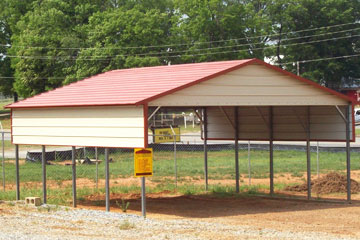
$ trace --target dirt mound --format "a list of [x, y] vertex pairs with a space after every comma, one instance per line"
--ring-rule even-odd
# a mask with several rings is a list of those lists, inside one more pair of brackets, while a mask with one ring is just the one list
[[[347, 192], [347, 181], [346, 177], [335, 172], [332, 172], [322, 177], [311, 182], [312, 190], [313, 191], [320, 194], [337, 193]], [[284, 189], [287, 191], [291, 191], [302, 192], [307, 191], [307, 183], [304, 183], [304, 184], [292, 186], [289, 186]], [[351, 192], [354, 193], [360, 192], [360, 184], [356, 181], [352, 179], [351, 180]]]

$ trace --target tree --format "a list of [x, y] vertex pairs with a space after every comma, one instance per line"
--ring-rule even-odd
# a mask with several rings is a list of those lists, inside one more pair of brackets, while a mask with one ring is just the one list
[[164, 8], [159, 8], [155, 6], [152, 8], [138, 4], [133, 6], [128, 9], [129, 6], [124, 6], [97, 13], [90, 17], [88, 25], [83, 26], [83, 32], [87, 32], [86, 48], [81, 50], [73, 68], [73, 74], [68, 76], [65, 83], [71, 82], [102, 72], [114, 69], [157, 65], [166, 64], [163, 55], [166, 51], [166, 47], [161, 48], [155, 47], [147, 47], [145, 46], [164, 45], [168, 44], [171, 10]]
[[[305, 60], [331, 58], [341, 56], [359, 54], [359, 39], [360, 2], [356, 0], [327, 0], [323, 1], [309, 0], [302, 0], [290, 2], [282, 7], [281, 18], [273, 18], [273, 26], [280, 31], [282, 27], [287, 31], [286, 35], [279, 34], [280, 38], [274, 40], [278, 42], [277, 62], [282, 63], [291, 63], [283, 66], [288, 70], [296, 73], [296, 65], [292, 63], [300, 62], [300, 75], [318, 82], [328, 87], [334, 88], [338, 88], [342, 82], [349, 82], [356, 78], [360, 78], [360, 62], [358, 58], [349, 58], [321, 61], [317, 61], [301, 63]], [[324, 26], [340, 25], [336, 27], [324, 27]], [[284, 57], [279, 58], [280, 54]]]

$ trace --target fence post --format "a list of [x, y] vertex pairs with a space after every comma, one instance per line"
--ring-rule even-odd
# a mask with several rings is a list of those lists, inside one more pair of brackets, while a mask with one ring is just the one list
[[317, 142], [317, 177], [319, 178], [320, 177], [319, 174], [319, 142]]
[[73, 200], [73, 206], [74, 208], [77, 207], [76, 196], [76, 161], [75, 157], [76, 151], [76, 149], [73, 145], [72, 150], [72, 184]]
[[109, 212], [110, 210], [110, 195], [109, 178], [110, 178], [109, 173], [109, 148], [105, 148], [105, 175], [106, 179], [105, 183], [106, 197], [106, 211]]
[[43, 201], [45, 205], [47, 202], [47, 194], [46, 177], [46, 150], [44, 145], [42, 145], [42, 173], [43, 189]]
[[175, 134], [173, 135], [174, 139], [174, 161], [175, 177], [175, 186], [177, 189], [177, 155], [176, 150], [177, 152], [176, 143], [176, 136]]
[[250, 141], [248, 141], [248, 173], [249, 181], [249, 185], [251, 185], [251, 168], [250, 153], [251, 148], [250, 144]]
[[5, 180], [5, 158], [4, 154], [5, 156], [4, 151], [4, 131], [2, 131], [2, 169], [3, 189], [5, 192], [5, 183], [6, 185]]
[[95, 152], [96, 166], [96, 189], [98, 189], [98, 149], [99, 148], [95, 147]]
[[20, 200], [20, 185], [19, 168], [19, 146], [17, 143], [15, 146], [15, 156], [16, 172], [16, 200]]

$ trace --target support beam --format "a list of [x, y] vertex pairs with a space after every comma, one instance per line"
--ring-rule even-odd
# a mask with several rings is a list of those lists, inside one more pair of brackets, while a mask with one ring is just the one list
[[73, 202], [73, 207], [75, 208], [77, 207], [76, 194], [77, 196], [76, 183], [76, 153], [76, 149], [73, 145], [72, 150], [72, 186]]
[[346, 160], [347, 178], [347, 199], [348, 203], [351, 203], [351, 174], [350, 149], [350, 118], [351, 112], [350, 108], [353, 106], [349, 105], [348, 105], [346, 109], [346, 123], [345, 121], [346, 127]]
[[232, 122], [230, 117], [226, 112], [222, 106], [219, 107], [221, 111], [224, 115], [228, 122], [232, 127], [235, 131], [236, 126], [235, 128], [235, 125], [237, 125]]
[[270, 195], [273, 196], [274, 192], [274, 177], [273, 158], [273, 120], [273, 107], [270, 107], [269, 112], [269, 149], [270, 167]]
[[105, 177], [106, 177], [105, 181], [106, 199], [106, 211], [109, 212], [110, 210], [110, 198], [109, 181], [109, 148], [105, 148]]
[[16, 143], [15, 148], [15, 157], [16, 173], [16, 200], [20, 200], [20, 186], [19, 169], [19, 147]]
[[148, 117], [148, 121], [156, 114], [161, 107], [162, 106], [158, 106], [154, 111], [153, 113], [150, 113], [152, 114]]
[[142, 215], [145, 219], [146, 217], [146, 198], [145, 177], [141, 177], [141, 201], [142, 211]]
[[236, 188], [236, 192], [239, 193], [240, 189], [239, 169], [239, 156], [238, 152], [239, 148], [238, 142], [239, 136], [239, 130], [238, 111], [238, 107], [234, 107], [234, 112], [235, 132], [234, 138], [235, 142], [235, 174]]
[[208, 136], [207, 123], [207, 109], [205, 108], [204, 107], [202, 112], [203, 118], [203, 123], [204, 141], [204, 168], [205, 186], [205, 190], [208, 191], [208, 158], [207, 141]]
[[43, 144], [42, 149], [42, 177], [43, 193], [43, 203], [46, 204], [47, 202], [47, 194], [46, 177], [46, 154], [45, 147]]
[[306, 135], [306, 145], [307, 163], [307, 197], [309, 201], [311, 198], [311, 166], [310, 143], [310, 136], [311, 132], [310, 125], [310, 107], [307, 107], [307, 123], [306, 130], [307, 128]]

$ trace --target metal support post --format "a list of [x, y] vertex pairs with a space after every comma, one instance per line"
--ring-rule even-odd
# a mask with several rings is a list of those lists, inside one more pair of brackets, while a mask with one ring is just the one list
[[350, 204], [351, 202], [351, 172], [350, 153], [350, 111], [351, 105], [350, 105], [346, 107], [346, 122], [345, 120], [346, 128], [346, 160], [347, 178], [347, 200]]
[[248, 171], [249, 185], [251, 185], [251, 167], [250, 152], [251, 148], [250, 141], [248, 141]]
[[43, 203], [46, 204], [47, 202], [47, 194], [46, 177], [46, 154], [45, 147], [43, 144], [42, 149], [42, 176], [43, 192]]
[[238, 152], [239, 148], [238, 143], [239, 135], [238, 116], [238, 107], [234, 107], [234, 112], [235, 136], [234, 135], [235, 143], [235, 174], [236, 188], [236, 192], [239, 193], [240, 189], [239, 164], [239, 154]]
[[15, 148], [15, 156], [16, 172], [16, 200], [20, 200], [20, 185], [19, 168], [19, 147], [16, 143]]
[[320, 172], [319, 174], [320, 171], [319, 166], [319, 142], [317, 142], [317, 178], [321, 177], [320, 176]]
[[77, 196], [76, 187], [76, 155], [76, 149], [73, 145], [72, 150], [72, 186], [73, 202], [73, 207], [75, 208], [77, 207], [76, 194]]
[[106, 211], [109, 212], [110, 210], [110, 198], [109, 181], [109, 149], [107, 148], [105, 148], [105, 177], [106, 177], [105, 181], [106, 199]]
[[177, 189], [177, 155], [176, 150], [177, 152], [176, 145], [176, 135], [174, 135], [174, 163], [175, 179], [175, 186]]
[[5, 148], [4, 143], [4, 139], [5, 141], [4, 135], [4, 131], [2, 131], [2, 171], [3, 187], [4, 192], [5, 190], [5, 183], [6, 185], [5, 180], [5, 159], [4, 146]]
[[270, 107], [269, 112], [269, 125], [270, 129], [269, 134], [269, 149], [270, 167], [270, 195], [273, 196], [274, 192], [274, 171], [273, 164], [274, 166], [273, 159], [273, 107]]
[[96, 189], [98, 189], [98, 149], [99, 148], [95, 147], [95, 152], [96, 166]]
[[142, 215], [145, 219], [146, 217], [146, 199], [145, 182], [145, 177], [141, 177], [141, 201], [142, 211]]
[[307, 162], [307, 197], [309, 201], [311, 198], [311, 166], [310, 143], [310, 110], [308, 106], [307, 111], [307, 127], [306, 140], [306, 144]]
[[207, 142], [208, 133], [207, 130], [207, 109], [205, 108], [203, 108], [203, 122], [204, 140], [204, 166], [205, 184], [205, 190], [208, 191], [208, 159]]

